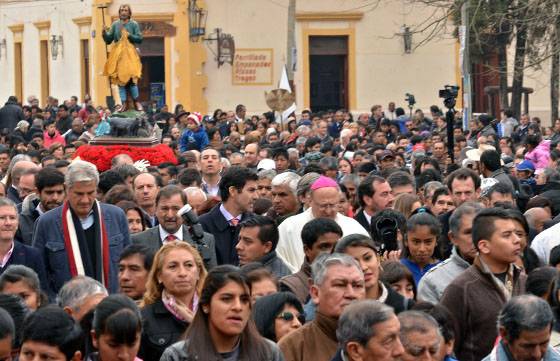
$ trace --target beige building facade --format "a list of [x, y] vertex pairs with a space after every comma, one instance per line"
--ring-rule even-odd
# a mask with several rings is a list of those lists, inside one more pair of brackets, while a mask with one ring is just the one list
[[[193, 2], [207, 13], [205, 38], [215, 38], [214, 28], [231, 35], [235, 44], [235, 56], [233, 64], [226, 63], [218, 67], [216, 59], [217, 41], [200, 39], [195, 42], [189, 36], [189, 0], [136, 0], [0, 1], [0, 102], [14, 94], [22, 99], [35, 94], [43, 103], [48, 95], [63, 99], [90, 94], [96, 104], [104, 104], [110, 92], [107, 78], [101, 75], [107, 54], [101, 35], [104, 21], [107, 26], [116, 19], [120, 4], [131, 3], [134, 19], [140, 23], [146, 39], [140, 48], [144, 69], [140, 87], [142, 100], [158, 97], [172, 109], [177, 104], [182, 104], [189, 110], [210, 113], [217, 108], [229, 110], [240, 104], [246, 105], [249, 115], [268, 111], [264, 93], [278, 87], [283, 68], [291, 57], [295, 62], [293, 83], [298, 111], [309, 108], [314, 110], [344, 108], [356, 113], [368, 111], [375, 104], [387, 105], [391, 100], [406, 108], [405, 93], [415, 94], [418, 108], [427, 110], [431, 104], [442, 105], [437, 92], [446, 84], [461, 84], [459, 44], [451, 34], [442, 34], [427, 44], [415, 48], [425, 35], [413, 33], [411, 37], [412, 51], [405, 52], [405, 26], [413, 29], [433, 13], [423, 5], [403, 0], [366, 1], [362, 0], [297, 0], [295, 20], [295, 52], [287, 52], [289, 0], [199, 0]], [[530, 100], [532, 114], [541, 116], [546, 124], [549, 108], [547, 76], [545, 71], [527, 77], [525, 86], [535, 88]]]

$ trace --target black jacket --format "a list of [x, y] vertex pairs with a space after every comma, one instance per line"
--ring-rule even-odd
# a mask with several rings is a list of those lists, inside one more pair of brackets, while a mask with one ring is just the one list
[[13, 201], [16, 205], [22, 203], [23, 200], [21, 199], [17, 190], [13, 186], [9, 186], [6, 192], [6, 197]]
[[24, 115], [22, 109], [16, 102], [9, 101], [3, 106], [5, 107], [0, 108], [0, 129], [8, 128], [10, 132], [13, 132], [17, 124], [20, 120], [24, 120]]
[[547, 183], [543, 192], [539, 195], [542, 197], [550, 200], [552, 204], [553, 210], [552, 208], [553, 217], [554, 217], [560, 214], [560, 183], [552, 181]]
[[46, 288], [48, 285], [44, 263], [39, 253], [36, 249], [18, 242], [14, 240], [14, 249], [10, 258], [6, 264], [2, 269], [0, 266], [0, 275], [11, 265], [22, 265], [30, 268], [36, 272], [39, 278], [40, 283], [42, 288], [46, 291]]
[[[239, 226], [235, 227], [231, 226], [225, 219], [220, 210], [221, 202], [208, 212], [200, 217], [199, 220], [205, 232], [211, 233], [215, 237], [216, 256], [218, 265], [227, 264], [237, 265], [239, 262], [238, 256], [235, 247], [238, 241], [239, 230]], [[244, 213], [241, 218], [241, 222], [253, 216], [249, 213]]]
[[71, 131], [65, 136], [65, 140], [66, 144], [70, 144], [78, 140], [80, 136], [81, 136], [83, 132], [81, 133], [77, 133], [73, 131]]
[[364, 210], [362, 209], [360, 209], [356, 214], [354, 217], [355, 220], [371, 234], [371, 228], [370, 224], [364, 214]]
[[142, 360], [160, 360], [161, 356], [166, 348], [178, 341], [185, 332], [189, 324], [179, 320], [170, 313], [160, 299], [155, 303], [144, 307], [141, 311], [143, 322], [143, 328], [140, 349], [138, 355]]
[[73, 120], [71, 116], [67, 116], [66, 118], [59, 118], [61, 119], [57, 120], [56, 125], [57, 130], [59, 130], [60, 134], [63, 135], [69, 130], [71, 129]]
[[14, 138], [18, 137], [22, 139], [27, 142], [29, 142], [31, 139], [31, 133], [28, 132], [24, 133], [19, 129], [15, 129], [12, 133], [12, 137]]
[[438, 220], [439, 220], [442, 227], [442, 231], [437, 241], [437, 245], [435, 250], [434, 257], [439, 259], [444, 260], [450, 257], [452, 249], [452, 244], [448, 236], [449, 228], [449, 220], [453, 211], [450, 211], [445, 213], [438, 216]]
[[21, 211], [19, 217], [19, 222], [18, 229], [15, 236], [16, 240], [24, 244], [31, 246], [32, 242], [34, 228], [35, 222], [39, 217], [40, 215], [36, 208], [37, 208], [40, 202], [39, 198], [27, 197], [17, 208], [21, 207]]

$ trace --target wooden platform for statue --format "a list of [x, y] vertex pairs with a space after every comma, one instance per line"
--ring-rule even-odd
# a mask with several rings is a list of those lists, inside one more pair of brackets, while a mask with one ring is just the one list
[[106, 146], [125, 145], [150, 148], [160, 144], [157, 138], [153, 137], [120, 137], [102, 136], [98, 136], [89, 141], [89, 145], [96, 146]]

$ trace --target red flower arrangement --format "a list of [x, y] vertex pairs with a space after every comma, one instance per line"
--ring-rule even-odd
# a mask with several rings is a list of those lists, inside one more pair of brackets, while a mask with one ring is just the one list
[[150, 165], [155, 166], [165, 162], [170, 162], [177, 165], [177, 160], [171, 148], [164, 144], [160, 144], [153, 147], [139, 147], [126, 145], [106, 146], [99, 146], [83, 145], [79, 147], [74, 156], [94, 164], [100, 172], [110, 170], [112, 158], [120, 154], [129, 154], [134, 161], [145, 159]]

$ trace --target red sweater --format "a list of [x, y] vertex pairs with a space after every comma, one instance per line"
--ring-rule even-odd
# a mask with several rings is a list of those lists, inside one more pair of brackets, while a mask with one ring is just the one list
[[58, 130], [55, 130], [55, 134], [51, 137], [46, 130], [43, 134], [44, 144], [44, 148], [48, 149], [51, 145], [55, 143], [59, 143], [63, 145], [64, 146], [65, 145], [65, 141], [64, 137], [60, 134]]

